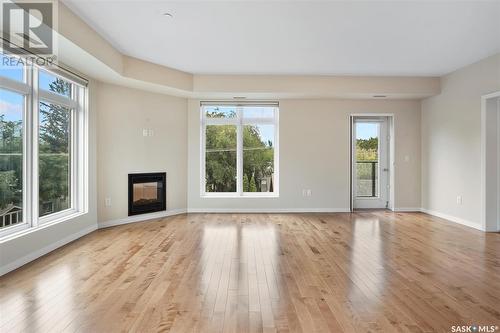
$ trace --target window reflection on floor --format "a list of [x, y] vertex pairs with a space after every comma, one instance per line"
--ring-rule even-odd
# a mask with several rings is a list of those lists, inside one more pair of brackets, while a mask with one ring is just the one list
[[365, 218], [357, 216], [353, 222], [353, 235], [351, 244], [350, 263], [349, 267], [352, 284], [349, 290], [349, 300], [362, 300], [366, 302], [366, 306], [371, 306], [376, 307], [381, 301], [380, 297], [383, 296], [386, 286], [386, 272], [383, 265], [383, 260], [384, 250], [381, 235], [381, 221], [370, 213], [370, 217]]

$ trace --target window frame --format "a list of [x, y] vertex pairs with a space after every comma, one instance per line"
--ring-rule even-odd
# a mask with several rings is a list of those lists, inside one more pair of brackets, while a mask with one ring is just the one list
[[[279, 102], [247, 102], [243, 103], [225, 102], [200, 102], [200, 196], [203, 198], [274, 198], [279, 197]], [[273, 159], [274, 167], [273, 192], [243, 192], [243, 125], [274, 125], [274, 154]], [[236, 126], [237, 143], [236, 150], [236, 186], [236, 192], [206, 192], [206, 125], [231, 125]], [[210, 118], [206, 117], [205, 107], [211, 106], [228, 106], [236, 108], [236, 117], [232, 118]], [[247, 118], [243, 117], [243, 108], [252, 106], [257, 107], [270, 107], [274, 109], [274, 117], [257, 117]]]
[[[24, 233], [56, 223], [63, 222], [88, 212], [88, 165], [87, 161], [88, 151], [88, 86], [79, 79], [73, 79], [71, 73], [65, 74], [63, 69], [54, 70], [40, 67], [36, 65], [23, 66], [24, 78], [23, 82], [10, 79], [6, 77], [1, 77], [0, 88], [5, 90], [23, 95], [24, 99], [23, 122], [23, 222], [0, 229], [0, 240], [10, 239]], [[70, 162], [70, 187], [69, 191], [70, 199], [70, 207], [61, 211], [39, 217], [39, 105], [41, 101], [66, 107], [70, 109], [70, 150], [69, 154]], [[71, 93], [69, 98], [43, 89], [39, 89], [39, 74], [42, 70], [71, 84]], [[2, 56], [15, 57], [6, 54]]]

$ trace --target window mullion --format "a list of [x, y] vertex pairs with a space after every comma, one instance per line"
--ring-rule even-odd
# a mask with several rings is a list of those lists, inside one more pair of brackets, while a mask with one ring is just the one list
[[238, 119], [228, 119], [216, 118], [212, 119], [210, 118], [206, 118], [203, 122], [203, 124], [208, 125], [236, 125], [240, 124], [241, 121]]
[[78, 161], [80, 161], [78, 154], [79, 152], [77, 144], [79, 135], [79, 131], [77, 119], [79, 114], [78, 102], [79, 98], [79, 90], [72, 84], [71, 93], [71, 97], [77, 106], [74, 108], [70, 109], [70, 150], [69, 154], [70, 164], [70, 173], [69, 178], [71, 201], [71, 205], [70, 203], [72, 209], [78, 209], [79, 205], [78, 194], [75, 190], [77, 188], [78, 176]]
[[30, 206], [32, 202], [31, 192], [32, 162], [32, 136], [31, 127], [32, 93], [31, 85], [32, 79], [32, 71], [26, 67], [23, 67], [25, 81], [29, 87], [28, 93], [24, 96], [23, 125], [23, 181], [22, 183], [23, 199], [22, 209], [23, 213], [23, 222], [27, 223], [29, 226], [33, 226]]
[[61, 96], [55, 93], [48, 91], [39, 90], [39, 99], [43, 99], [43, 100], [54, 104], [61, 105], [68, 108], [76, 108], [78, 105], [77, 101], [64, 97]]
[[87, 159], [87, 153], [83, 144], [87, 138], [86, 133], [86, 126], [84, 112], [85, 114], [86, 100], [86, 95], [84, 89], [75, 85], [74, 87], [78, 104], [77, 108], [74, 112], [74, 126], [76, 130], [74, 137], [75, 145], [74, 143], [75, 152], [72, 158], [75, 162], [75, 166], [73, 178], [74, 182], [73, 194], [76, 199], [76, 204], [73, 208], [79, 211], [87, 211], [86, 203], [84, 199], [87, 195], [88, 188], [85, 185], [84, 179], [87, 177], [85, 175]]
[[[0, 81], [0, 88], [4, 89], [24, 95], [26, 95], [30, 93], [30, 88], [29, 84], [22, 82], [17, 81], [4, 77], [2, 77]], [[28, 79], [27, 75], [25, 73], [25, 79]], [[28, 82], [30, 81], [25, 81]]]
[[39, 165], [39, 125], [39, 91], [38, 68], [33, 67], [32, 71], [32, 100], [31, 107], [30, 132], [32, 136], [31, 140], [31, 174], [30, 178], [31, 182], [31, 210], [30, 208], [32, 225], [36, 227], [39, 221], [39, 179], [38, 175]]
[[245, 125], [261, 124], [265, 124], [274, 125], [275, 123], [275, 119], [273, 118], [245, 118], [242, 120], [242, 124]]

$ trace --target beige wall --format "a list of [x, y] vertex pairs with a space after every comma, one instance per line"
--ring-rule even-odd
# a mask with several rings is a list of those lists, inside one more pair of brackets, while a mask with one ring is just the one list
[[[500, 91], [500, 54], [466, 67], [443, 77], [441, 81], [442, 94], [422, 101], [422, 204], [424, 209], [447, 215], [471, 225], [480, 225], [481, 209], [481, 186], [480, 182], [481, 172], [481, 96], [496, 91]], [[457, 204], [457, 195], [464, 197], [461, 205]]]
[[[103, 83], [99, 83], [96, 99], [98, 110], [98, 197], [98, 216], [99, 222], [103, 222], [125, 218], [128, 214], [128, 174], [134, 172], [167, 172], [167, 210], [186, 209], [187, 167], [187, 103], [185, 99], [141, 91]], [[143, 137], [143, 129], [153, 129], [154, 136]], [[105, 206], [105, 198], [111, 198], [111, 206]]]
[[[396, 193], [396, 208], [420, 208], [420, 101], [335, 100], [280, 100], [279, 131], [280, 139], [279, 145], [280, 166], [279, 171], [280, 183], [280, 198], [236, 198], [222, 199], [200, 197], [200, 131], [199, 100], [190, 100], [188, 119], [189, 128], [188, 139], [189, 148], [188, 203], [189, 210], [195, 211], [212, 210], [256, 210], [269, 211], [292, 210], [331, 210], [349, 210], [349, 117], [350, 113], [393, 113], [395, 117]], [[312, 189], [312, 197], [302, 197], [302, 189]], [[405, 154], [411, 158], [407, 163], [404, 158]]]
[[[353, 113], [391, 113], [395, 114], [396, 154], [396, 208], [420, 208], [420, 101], [332, 100], [280, 100], [280, 198], [236, 198], [226, 199], [200, 198], [199, 115], [199, 100], [189, 100], [189, 104], [185, 99], [100, 83], [96, 99], [98, 108], [98, 218], [100, 223], [127, 217], [127, 173], [134, 172], [167, 170], [168, 176], [168, 210], [187, 209], [198, 211], [223, 209], [232, 210], [348, 210], [349, 203], [349, 115]], [[154, 129], [154, 137], [142, 137], [143, 128]], [[303, 188], [312, 189], [312, 196], [307, 198], [302, 197]], [[111, 198], [112, 206], [105, 206], [105, 198]], [[407, 155], [411, 158], [408, 162], [403, 158]]]

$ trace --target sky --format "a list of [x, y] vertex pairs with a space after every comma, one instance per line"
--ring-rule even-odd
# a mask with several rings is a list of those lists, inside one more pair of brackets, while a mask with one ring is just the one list
[[374, 138], [378, 137], [378, 123], [356, 123], [356, 138], [359, 139], [368, 139], [373, 137]]
[[4, 119], [8, 121], [14, 121], [21, 120], [22, 118], [23, 96], [0, 88], [0, 115], [4, 115]]
[[[4, 89], [0, 89], [0, 114], [5, 115], [4, 119], [10, 121], [20, 120], [22, 118], [23, 98], [21, 94], [15, 93]], [[19, 81], [23, 81], [23, 71], [22, 66], [4, 66], [0, 64], [0, 77], [5, 77], [12, 80]], [[49, 84], [57, 79], [48, 73], [43, 71], [39, 71], [39, 84], [41, 89], [49, 90]]]
[[260, 134], [262, 141], [268, 143], [266, 142], [270, 141], [273, 143], [273, 147], [275, 143], [274, 136], [274, 125], [258, 125]]

